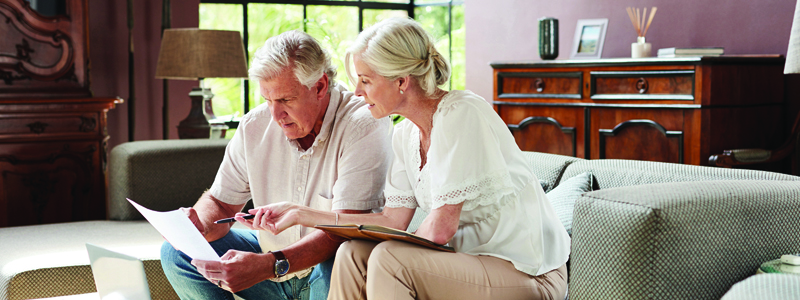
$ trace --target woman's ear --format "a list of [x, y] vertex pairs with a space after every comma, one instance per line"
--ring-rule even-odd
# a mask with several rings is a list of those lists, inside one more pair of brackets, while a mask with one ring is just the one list
[[401, 77], [395, 80], [400, 90], [405, 91], [409, 88], [410, 78], [411, 78], [409, 74], [409, 76]]

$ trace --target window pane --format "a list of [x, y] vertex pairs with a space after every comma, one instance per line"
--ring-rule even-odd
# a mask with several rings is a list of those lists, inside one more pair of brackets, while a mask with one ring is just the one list
[[332, 63], [337, 67], [337, 75], [335, 79], [344, 84], [348, 89], [353, 90], [353, 86], [346, 77], [344, 66], [344, 59], [347, 48], [350, 46], [357, 36], [358, 32], [358, 23], [353, 21], [358, 19], [358, 7], [334, 6], [326, 6], [311, 5], [307, 6], [308, 19], [306, 25], [307, 32], [320, 42], [321, 46], [330, 54]]
[[[434, 39], [436, 49], [445, 57], [450, 61], [450, 56], [448, 30], [448, 6], [427, 6], [425, 7], [415, 7], [415, 18], [430, 35]], [[442, 88], [449, 91], [449, 84], [445, 83]]]
[[415, 0], [414, 3], [415, 4], [433, 4], [444, 3], [448, 3], [451, 1], [447, 0]]
[[[250, 61], [256, 50], [261, 47], [268, 38], [290, 30], [303, 30], [303, 9], [302, 5], [279, 4], [260, 4], [252, 3], [248, 5], [248, 27], [249, 39], [247, 49]], [[251, 80], [249, 89], [250, 97], [250, 110], [264, 102], [258, 90], [258, 82]]]
[[[377, 2], [394, 3], [410, 3], [409, 0], [371, 0], [368, 2]], [[365, 2], [368, 0], [364, 0]]]
[[399, 17], [408, 18], [408, 11], [404, 10], [393, 10], [367, 9], [363, 9], [363, 28], [367, 28], [383, 20], [394, 17]]
[[466, 88], [465, 83], [466, 82], [465, 77], [466, 72], [465, 67], [466, 62], [465, 51], [466, 47], [465, 40], [465, 36], [466, 28], [464, 18], [464, 4], [452, 7], [452, 17], [453, 19], [451, 35], [452, 33], [452, 58], [450, 62], [452, 66], [451, 79], [452, 89], [457, 90], [463, 90]]
[[[204, 84], [206, 88], [210, 88], [215, 97], [212, 100], [212, 108], [218, 119], [229, 120], [237, 114], [241, 115], [243, 113], [242, 86], [243, 79], [235, 78], [209, 78], [204, 80]], [[242, 6], [239, 4], [200, 4], [199, 11], [199, 28], [204, 29], [233, 30], [241, 33], [243, 29], [243, 23]]]

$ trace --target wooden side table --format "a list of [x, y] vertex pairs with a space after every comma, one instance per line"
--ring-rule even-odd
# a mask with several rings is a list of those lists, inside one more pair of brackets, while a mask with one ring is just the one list
[[632, 159], [703, 165], [708, 165], [708, 157], [726, 149], [749, 148], [775, 148], [784, 138], [783, 98], [784, 82], [783, 74], [784, 58], [780, 55], [738, 56], [671, 58], [572, 60], [517, 62], [494, 62], [494, 105], [497, 112], [508, 125], [522, 150], [560, 154], [590, 159]]

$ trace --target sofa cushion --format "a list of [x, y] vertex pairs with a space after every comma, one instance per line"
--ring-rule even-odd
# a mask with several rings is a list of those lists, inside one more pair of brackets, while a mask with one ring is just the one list
[[109, 220], [143, 220], [142, 216], [125, 199], [129, 198], [144, 206], [157, 211], [166, 211], [194, 205], [204, 191], [211, 186], [223, 157], [228, 141], [227, 139], [189, 139], [185, 140], [163, 140], [130, 142], [117, 145], [111, 152], [109, 162]]
[[[583, 161], [583, 159], [567, 156], [537, 152], [523, 151], [528, 161], [528, 164], [532, 172], [539, 180], [544, 182], [545, 192], [547, 192], [555, 187], [562, 175], [565, 169], [571, 164], [578, 161]], [[571, 176], [577, 175], [576, 173]]]
[[76, 222], [0, 228], [0, 267], [0, 299], [5, 300], [30, 299], [89, 293], [96, 291], [85, 245], [87, 242], [142, 259], [144, 263], [148, 281], [153, 299], [178, 299], [160, 267], [160, 248], [164, 240], [158, 232], [146, 221], [84, 221]]
[[593, 175], [589, 172], [585, 172], [566, 180], [546, 194], [556, 214], [569, 234], [572, 234], [573, 211], [576, 202], [584, 193], [592, 190]]
[[581, 160], [573, 162], [567, 166], [562, 177], [561, 181], [575, 176], [584, 172], [591, 172], [595, 178], [597, 185], [594, 189], [604, 189], [618, 187], [657, 183], [701, 181], [712, 180], [782, 180], [799, 181], [800, 177], [772, 172], [741, 169], [732, 169], [658, 162], [631, 160], [601, 159], [599, 160]]
[[715, 180], [692, 182], [652, 184], [598, 190], [584, 194], [576, 203], [573, 227], [570, 281], [569, 285], [570, 299], [718, 299], [735, 283], [755, 273], [761, 263], [774, 259], [782, 254], [800, 252], [800, 225], [794, 212], [800, 211], [800, 181], [754, 180]]

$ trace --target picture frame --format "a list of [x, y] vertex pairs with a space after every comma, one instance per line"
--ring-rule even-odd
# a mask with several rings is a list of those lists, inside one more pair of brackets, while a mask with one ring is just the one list
[[602, 18], [598, 19], [582, 19], [578, 20], [575, 32], [570, 59], [597, 59], [601, 58], [608, 22], [608, 18]]

